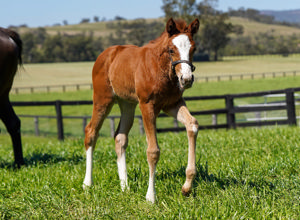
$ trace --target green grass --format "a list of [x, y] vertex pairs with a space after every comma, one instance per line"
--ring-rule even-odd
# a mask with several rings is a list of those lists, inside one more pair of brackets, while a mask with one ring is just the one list
[[146, 159], [146, 142], [144, 136], [131, 137], [127, 151], [128, 172], [130, 191], [122, 193], [119, 185], [113, 139], [109, 138], [100, 138], [94, 156], [94, 186], [86, 192], [81, 189], [85, 170], [85, 156], [82, 139], [69, 139], [63, 142], [59, 142], [54, 139], [25, 136], [23, 140], [25, 161], [27, 165], [18, 170], [12, 169], [12, 151], [9, 138], [5, 135], [0, 135], [0, 215], [2, 219], [139, 219], [270, 219], [298, 219], [300, 211], [300, 191], [299, 166], [300, 150], [299, 128], [293, 127], [275, 127], [271, 129], [249, 129], [209, 131], [200, 132], [197, 141], [197, 166], [198, 174], [194, 184], [194, 191], [189, 198], [183, 197], [180, 192], [185, 176], [184, 172], [187, 160], [187, 139], [185, 133], [175, 134], [171, 133], [158, 135], [158, 140], [161, 150], [161, 156], [158, 164], [156, 182], [157, 202], [153, 205], [145, 201], [145, 197], [148, 181], [148, 165]]

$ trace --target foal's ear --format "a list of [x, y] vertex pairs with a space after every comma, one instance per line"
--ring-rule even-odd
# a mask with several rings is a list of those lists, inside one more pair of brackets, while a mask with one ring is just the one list
[[174, 22], [173, 18], [171, 18], [167, 21], [166, 28], [167, 33], [168, 31], [169, 37], [170, 37], [175, 34], [179, 33], [181, 32], [177, 29], [175, 21]]
[[193, 35], [197, 33], [198, 29], [199, 29], [200, 23], [197, 17], [188, 27], [188, 32], [189, 32]]

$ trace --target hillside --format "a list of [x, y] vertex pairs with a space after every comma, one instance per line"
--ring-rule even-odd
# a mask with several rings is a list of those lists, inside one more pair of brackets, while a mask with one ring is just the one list
[[[123, 21], [103, 21], [101, 22], [83, 23], [71, 25], [53, 26], [46, 26], [42, 28], [45, 28], [48, 34], [53, 35], [54, 35], [58, 33], [71, 35], [80, 34], [84, 31], [87, 35], [88, 34], [92, 31], [95, 37], [105, 36], [109, 36], [110, 34], [115, 32], [115, 29], [111, 29], [106, 26], [111, 23], [125, 22], [129, 22], [132, 20], [127, 20]], [[19, 29], [20, 34], [36, 28], [31, 28], [23, 27]], [[157, 18], [153, 19], [146, 19], [145, 18], [146, 22], [159, 21], [163, 22], [165, 20], [162, 18]]]
[[298, 10], [285, 10], [281, 11], [263, 10], [259, 12], [264, 15], [269, 15], [274, 17], [276, 21], [285, 22], [296, 23], [300, 23], [300, 9], [296, 9]]
[[[109, 29], [106, 25], [110, 22], [120, 22], [118, 21], [105, 21], [107, 22], [87, 23], [77, 24], [73, 25], [59, 26], [45, 26], [47, 33], [53, 35], [59, 32], [62, 34], [67, 34], [71, 35], [80, 33], [84, 32], [88, 35], [92, 30], [95, 37], [103, 36], [107, 36], [116, 31], [113, 29]], [[280, 35], [284, 35], [300, 34], [300, 29], [298, 28], [281, 25], [277, 25], [267, 24], [256, 22], [245, 18], [237, 17], [231, 17], [230, 20], [233, 24], [238, 24], [244, 26], [244, 35], [252, 35], [261, 32], [271, 32], [275, 35], [279, 36]], [[156, 20], [164, 22], [164, 18], [159, 18], [155, 19], [147, 19], [147, 22], [152, 22], [150, 21]], [[19, 31], [21, 33], [31, 30], [31, 28], [20, 28]], [[201, 24], [200, 27], [201, 29]]]
[[250, 20], [246, 18], [236, 17], [231, 17], [230, 20], [234, 25], [242, 25], [244, 28], [244, 35], [251, 35], [256, 34], [262, 32], [271, 32], [276, 36], [281, 36], [279, 35], [288, 36], [294, 34], [300, 34], [300, 30], [299, 28], [281, 25], [271, 24], [267, 24], [254, 21]]

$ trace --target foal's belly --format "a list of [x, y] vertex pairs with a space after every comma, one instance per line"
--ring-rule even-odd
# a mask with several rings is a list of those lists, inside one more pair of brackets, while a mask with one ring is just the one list
[[111, 85], [113, 89], [114, 95], [122, 99], [127, 101], [136, 103], [138, 102], [138, 98], [134, 87], [131, 85], [124, 82], [119, 82], [111, 81]]

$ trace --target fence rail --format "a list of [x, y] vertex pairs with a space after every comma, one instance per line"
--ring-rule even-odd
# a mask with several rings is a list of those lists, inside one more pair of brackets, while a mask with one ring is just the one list
[[[281, 125], [297, 125], [296, 111], [295, 106], [295, 92], [300, 92], [300, 88], [291, 88], [283, 90], [277, 90], [260, 92], [250, 93], [234, 94], [210, 96], [184, 97], [185, 101], [194, 101], [223, 99], [225, 103], [225, 108], [196, 111], [190, 113], [195, 116], [202, 115], [212, 115], [213, 119], [212, 125], [203, 125], [199, 127], [200, 130], [205, 129], [213, 129], [228, 128], [226, 129], [241, 127], [258, 126]], [[64, 129], [63, 120], [64, 118], [79, 119], [83, 119], [83, 130], [86, 124], [86, 123], [90, 116], [62, 116], [62, 106], [71, 105], [91, 105], [93, 101], [64, 101], [58, 100], [56, 101], [48, 101], [26, 102], [11, 102], [15, 106], [54, 106], [56, 111], [56, 116], [26, 115], [20, 115], [20, 117], [32, 117], [35, 121], [35, 131], [37, 135], [39, 134], [38, 125], [38, 118], [46, 117], [49, 118], [56, 118], [57, 126], [57, 136], [59, 140], [64, 140]], [[273, 103], [272, 105], [260, 106], [255, 105], [241, 106], [234, 106], [234, 100], [238, 98], [258, 97], [260, 96], [273, 95], [275, 94], [284, 94], [285, 100], [284, 104], [282, 103]], [[264, 121], [260, 119], [253, 121], [240, 122], [236, 120], [236, 114], [248, 112], [260, 112], [273, 111], [275, 110], [285, 110], [287, 114], [287, 118], [280, 117], [273, 120], [268, 120]], [[182, 127], [179, 127], [177, 121], [174, 121], [174, 126], [167, 128], [157, 128], [158, 132], [175, 132], [186, 130]], [[121, 116], [109, 116], [111, 131], [111, 135], [113, 135], [115, 128], [114, 120]], [[220, 114], [226, 114], [226, 123], [220, 124], [217, 123], [217, 116]], [[140, 133], [144, 133], [142, 121], [142, 117], [138, 114], [136, 117], [139, 121]], [[160, 114], [158, 118], [169, 117], [165, 114]]]
[[[224, 74], [208, 76], [201, 76], [195, 77], [195, 80], [199, 82], [223, 81], [242, 80], [250, 79], [269, 78], [283, 77], [292, 76], [294, 77], [300, 75], [300, 70], [295, 70], [291, 71], [271, 72], [256, 73], [252, 73], [230, 74]], [[86, 83], [82, 84], [58, 85], [39, 86], [23, 87], [13, 87], [11, 91], [12, 93], [17, 94], [24, 92], [30, 93], [41, 92], [62, 91], [62, 92], [71, 91], [77, 91], [85, 89], [93, 89], [93, 87], [92, 83]]]
[[242, 80], [250, 79], [269, 78], [284, 77], [291, 76], [296, 77], [294, 76], [300, 75], [300, 70], [295, 70], [293, 71], [289, 71], [273, 72], [253, 73], [230, 74], [224, 74], [208, 76], [204, 76], [196, 77], [196, 80], [200, 82], [222, 81]]

